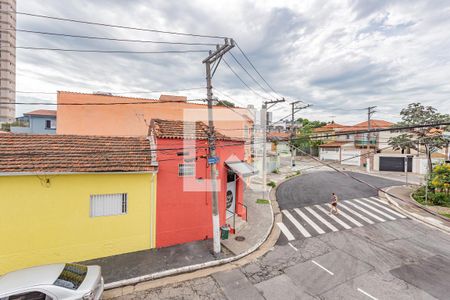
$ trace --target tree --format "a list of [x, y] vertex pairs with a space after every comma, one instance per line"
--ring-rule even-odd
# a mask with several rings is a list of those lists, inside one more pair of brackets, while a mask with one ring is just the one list
[[417, 150], [416, 146], [412, 140], [413, 136], [412, 134], [406, 134], [406, 133], [398, 136], [392, 137], [389, 139], [388, 144], [395, 150], [401, 150], [402, 154], [404, 154], [406, 150], [406, 155], [407, 154], [410, 154], [410, 149], [414, 149]]
[[235, 104], [232, 102], [225, 100], [221, 100], [217, 102], [217, 106], [224, 106], [231, 107], [235, 107]]
[[[416, 139], [413, 139], [413, 135], [404, 134], [398, 137], [390, 138], [388, 142], [394, 149], [399, 148], [401, 142], [406, 144], [408, 148], [418, 149], [420, 145], [424, 145], [428, 161], [428, 169], [432, 171], [431, 153], [448, 145], [449, 141], [443, 138], [441, 134], [432, 133], [431, 128], [417, 128], [411, 131], [416, 135]], [[405, 108], [401, 110], [400, 114], [402, 118], [401, 122], [397, 123], [398, 127], [411, 126], [423, 124], [434, 124], [444, 122], [450, 122], [450, 115], [438, 113], [436, 109], [430, 106], [424, 106], [419, 103], [411, 103]]]
[[304, 150], [308, 149], [310, 153], [312, 148], [316, 148], [322, 143], [319, 140], [311, 139], [311, 134], [313, 133], [313, 129], [326, 125], [326, 122], [316, 121], [318, 120], [311, 121], [305, 118], [299, 118], [296, 122], [299, 128], [297, 132], [295, 142], [294, 140], [294, 145], [299, 148]]

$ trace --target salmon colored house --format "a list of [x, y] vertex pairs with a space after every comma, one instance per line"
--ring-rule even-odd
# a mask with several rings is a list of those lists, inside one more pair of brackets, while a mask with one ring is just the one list
[[[208, 127], [202, 122], [186, 122], [173, 120], [151, 119], [149, 138], [154, 153], [152, 159], [158, 163], [158, 170], [156, 217], [156, 247], [164, 247], [187, 242], [212, 238], [212, 216], [210, 182], [210, 165], [208, 161], [207, 135]], [[219, 194], [219, 206], [220, 224], [231, 223], [231, 218], [235, 213], [241, 216], [246, 216], [243, 200], [244, 184], [242, 178], [252, 173], [252, 168], [244, 162], [244, 141], [217, 133], [216, 152], [219, 161], [217, 162]]]
[[[207, 123], [207, 105], [189, 102], [186, 97], [182, 96], [161, 95], [159, 99], [136, 98], [117, 96], [110, 94], [91, 94], [59, 91], [57, 97], [58, 108], [57, 115], [57, 134], [88, 135], [113, 136], [138, 136], [147, 137], [148, 127], [151, 119], [158, 118], [172, 120], [180, 120], [201, 121]], [[223, 106], [214, 106], [214, 120], [216, 130], [231, 137], [249, 139], [252, 134], [253, 123], [251, 114], [247, 109], [237, 107], [232, 110]], [[245, 146], [246, 158], [249, 159], [251, 154], [251, 146]], [[72, 103], [78, 105], [67, 105]]]

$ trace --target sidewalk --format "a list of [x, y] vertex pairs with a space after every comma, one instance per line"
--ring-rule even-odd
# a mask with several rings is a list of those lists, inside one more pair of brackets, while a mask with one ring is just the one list
[[397, 186], [384, 189], [379, 192], [380, 198], [384, 200], [391, 205], [395, 206], [406, 214], [413, 218], [417, 219], [425, 223], [448, 233], [450, 233], [450, 220], [436, 215], [428, 211], [429, 209], [425, 206], [421, 205], [411, 198], [411, 194], [416, 187], [408, 186]]
[[[247, 187], [244, 193], [244, 203], [247, 207], [247, 223], [236, 216], [236, 233], [230, 235], [229, 240], [222, 240], [222, 254], [218, 259], [211, 254], [212, 240], [198, 241], [164, 248], [147, 250], [123, 254], [81, 262], [85, 264], [93, 264], [100, 265], [105, 282], [105, 289], [111, 289], [167, 276], [189, 272], [230, 262], [241, 258], [258, 249], [265, 242], [271, 231], [275, 220], [271, 203], [259, 204], [255, 200], [262, 198], [261, 183], [252, 182], [251, 186]], [[286, 167], [280, 170], [280, 174], [268, 174], [267, 180], [278, 182], [284, 180], [286, 176], [292, 174], [290, 168]], [[231, 217], [227, 221], [231, 226], [233, 221]], [[271, 188], [267, 187], [267, 195]], [[234, 239], [239, 236], [238, 240]]]

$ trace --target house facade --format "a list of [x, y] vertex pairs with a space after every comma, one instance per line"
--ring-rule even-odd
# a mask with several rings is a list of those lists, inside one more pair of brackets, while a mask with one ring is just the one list
[[16, 133], [39, 134], [56, 134], [56, 110], [37, 110], [26, 113], [24, 113], [23, 117], [19, 117], [16, 121], [20, 126], [11, 126], [11, 132]]
[[[206, 104], [190, 102], [185, 96], [161, 95], [158, 99], [138, 98], [118, 96], [106, 93], [97, 93], [91, 94], [59, 91], [57, 96], [58, 110], [57, 114], [58, 120], [57, 134], [92, 135], [119, 136], [136, 136], [147, 137], [148, 127], [151, 119], [156, 118], [171, 120], [208, 122], [208, 112]], [[219, 132], [231, 137], [251, 140], [253, 129], [253, 120], [252, 113], [249, 109], [237, 107], [230, 109], [224, 106], [215, 105], [213, 109], [215, 129]], [[245, 149], [246, 160], [251, 161], [251, 143], [244, 145]], [[67, 107], [67, 103], [87, 104]], [[112, 105], [89, 105], [93, 103], [103, 103]], [[113, 105], [115, 103], [125, 103], [130, 105]]]
[[27, 267], [44, 264], [80, 261], [147, 249], [156, 247], [156, 166], [151, 160], [150, 145], [147, 139], [142, 138], [9, 134], [0, 135], [0, 203], [1, 218], [0, 224], [0, 274]]
[[[157, 211], [156, 243], [157, 247], [164, 247], [187, 242], [212, 238], [211, 178], [210, 173], [211, 165], [208, 161], [208, 148], [207, 135], [208, 127], [202, 122], [186, 122], [175, 120], [152, 119], [150, 127], [149, 136], [154, 152], [158, 156], [153, 159], [158, 162]], [[216, 132], [216, 150], [218, 178], [217, 177], [220, 225], [228, 224], [232, 227], [235, 214], [244, 218], [246, 214], [243, 197], [245, 177], [252, 174], [252, 168], [244, 162], [244, 141], [229, 137]]]
[[[323, 144], [319, 146], [319, 158], [322, 160], [336, 161], [346, 165], [362, 166], [367, 163], [368, 144], [371, 152], [375, 150], [379, 150], [381, 142], [386, 138], [386, 134], [379, 132], [374, 132], [370, 134], [370, 141], [367, 132], [368, 126], [368, 122], [366, 121], [350, 126], [338, 125], [340, 126], [333, 128], [332, 141], [326, 140], [329, 129], [325, 128], [327, 125], [316, 129], [315, 132], [327, 132], [324, 137], [325, 139]], [[388, 128], [394, 125], [393, 123], [382, 120], [371, 120], [371, 129], [379, 129]], [[373, 154], [370, 157], [373, 167]], [[331, 138], [330, 133], [328, 138]]]

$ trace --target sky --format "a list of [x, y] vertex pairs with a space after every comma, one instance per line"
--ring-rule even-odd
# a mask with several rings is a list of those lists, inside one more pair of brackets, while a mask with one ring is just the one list
[[[251, 104], [259, 108], [265, 99], [285, 98], [287, 102], [274, 106], [272, 119], [276, 120], [290, 113], [290, 102], [300, 100], [312, 106], [297, 113], [297, 117], [351, 124], [367, 120], [367, 106], [377, 106], [373, 119], [399, 121], [399, 111], [413, 101], [435, 107], [442, 113], [450, 113], [450, 1], [397, 1], [393, 0], [317, 1], [278, 0], [274, 1], [238, 0], [231, 1], [115, 0], [17, 0], [17, 11], [96, 22], [162, 30], [231, 37], [235, 40], [276, 93], [271, 90], [254, 71], [236, 47], [230, 51], [243, 66], [264, 89], [254, 82], [228, 53], [225, 58], [232, 68], [253, 90], [247, 89], [222, 60], [213, 78], [214, 95], [244, 107]], [[17, 91], [22, 92], [55, 92], [59, 90], [82, 92], [104, 91], [109, 92], [146, 91], [163, 91], [167, 94], [185, 95], [192, 99], [206, 98], [205, 67], [202, 62], [208, 53], [148, 54], [118, 54], [78, 53], [17, 49]], [[223, 43], [222, 39], [179, 36], [74, 23], [17, 15], [17, 29], [116, 38], [180, 42]], [[142, 51], [183, 50], [215, 50], [213, 45], [190, 46], [104, 41], [52, 36], [17, 32], [17, 46], [58, 48]], [[43, 101], [56, 102], [56, 94], [17, 93], [17, 101], [30, 102]], [[34, 109], [47, 107], [20, 105], [17, 109], [17, 115]], [[159, 98], [160, 92], [145, 94], [129, 94], [135, 96]], [[187, 88], [201, 88], [182, 92], [169, 91]]]

